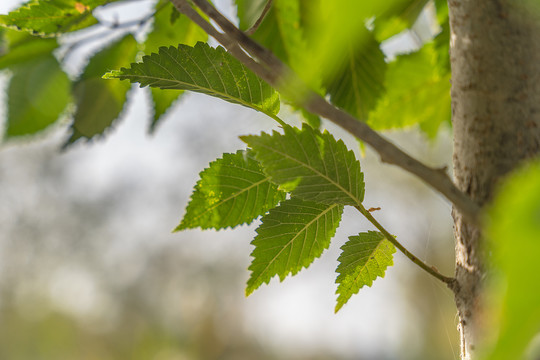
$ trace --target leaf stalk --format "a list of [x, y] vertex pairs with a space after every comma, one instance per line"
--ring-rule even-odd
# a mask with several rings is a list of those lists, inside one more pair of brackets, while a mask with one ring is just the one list
[[408, 250], [375, 219], [369, 211], [365, 209], [362, 205], [357, 205], [359, 206], [355, 206], [358, 211], [380, 231], [385, 237], [388, 240], [415, 264], [434, 277], [443, 282], [450, 288], [452, 289], [457, 279], [445, 276], [438, 272], [434, 266], [430, 266], [428, 265], [418, 258]]

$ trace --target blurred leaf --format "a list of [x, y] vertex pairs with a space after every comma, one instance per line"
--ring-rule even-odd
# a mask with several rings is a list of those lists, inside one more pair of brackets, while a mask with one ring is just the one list
[[171, 13], [179, 13], [169, 1], [161, 0], [155, 7], [156, 13], [154, 17], [153, 26], [144, 44], [145, 53], [157, 53], [160, 47], [174, 45], [183, 44], [193, 46], [199, 41], [204, 42], [208, 39], [208, 35], [187, 17], [181, 14], [172, 24], [170, 20]]
[[450, 120], [450, 74], [445, 69], [441, 69], [442, 64], [438, 60], [438, 55], [434, 48], [433, 44], [427, 44], [419, 51], [411, 54], [399, 56], [395, 61], [389, 64], [385, 84], [387, 91], [386, 95], [381, 98], [375, 110], [369, 114], [368, 123], [374, 128], [379, 130], [405, 127], [420, 123], [423, 130], [430, 136], [435, 136], [441, 123]]
[[213, 228], [218, 229], [229, 227], [234, 227], [241, 224], [250, 223], [255, 219], [274, 207], [285, 198], [286, 193], [278, 190], [277, 186], [270, 182], [269, 177], [263, 173], [261, 166], [253, 157], [250, 151], [246, 152], [241, 150], [234, 154], [224, 154], [223, 158], [210, 163], [209, 167], [200, 173], [200, 179], [197, 184], [187, 207], [185, 216], [175, 231], [199, 227], [203, 229]]
[[239, 21], [239, 26], [241, 30], [246, 30], [250, 28], [257, 20], [260, 16], [268, 0], [234, 0], [237, 7], [237, 14]]
[[434, 0], [434, 2], [436, 10], [437, 18], [440, 24], [444, 23], [448, 18], [448, 4], [447, 0]]
[[281, 188], [305, 200], [328, 204], [359, 205], [363, 201], [364, 193], [363, 174], [353, 152], [348, 150], [342, 141], [336, 141], [332, 135], [326, 131], [322, 133], [305, 124], [301, 130], [287, 125], [283, 127], [285, 131], [283, 135], [275, 131], [271, 135], [263, 133], [259, 136], [244, 136], [240, 138], [255, 151], [256, 160], [260, 161], [266, 173], [270, 175], [273, 182], [278, 183]]
[[282, 282], [288, 274], [296, 275], [302, 268], [306, 268], [329, 247], [330, 241], [334, 235], [341, 219], [343, 209], [341, 205], [334, 204], [330, 205], [301, 200], [297, 198], [292, 198], [283, 202], [262, 218], [262, 223], [257, 230], [257, 235], [252, 242], [255, 248], [251, 255], [254, 259], [250, 265], [251, 275], [247, 283], [246, 294], [250, 294], [264, 283], [268, 283], [273, 276], [278, 275]]
[[489, 296], [502, 296], [501, 323], [498, 341], [491, 354], [487, 359], [492, 360], [521, 359], [532, 337], [540, 331], [540, 264], [538, 260], [540, 253], [540, 160], [536, 161], [512, 174], [501, 186], [489, 211], [489, 217], [486, 222], [486, 231], [489, 241], [494, 266], [500, 272], [505, 290], [502, 294]]
[[375, 19], [374, 26], [374, 32], [378, 41], [383, 41], [413, 26], [424, 8], [429, 1], [427, 0], [403, 0], [396, 2], [393, 7], [389, 8], [380, 16]]
[[0, 52], [0, 70], [10, 67], [16, 66], [35, 59], [49, 56], [58, 46], [56, 39], [46, 39], [37, 37], [21, 32], [14, 31], [5, 29], [4, 34], [4, 43], [3, 48]]
[[194, 91], [217, 97], [229, 102], [249, 107], [275, 118], [279, 110], [279, 96], [276, 91], [225, 51], [222, 47], [212, 48], [207, 44], [199, 42], [193, 47], [181, 44], [177, 47], [160, 48], [159, 54], [144, 55], [142, 63], [133, 63], [129, 69], [125, 68], [107, 73], [104, 78], [112, 79], [129, 80], [133, 82], [139, 82], [141, 87], [147, 86], [158, 87], [162, 89], [174, 89]]
[[345, 110], [357, 118], [365, 121], [369, 112], [374, 108], [379, 98], [384, 92], [384, 88], [383, 84], [387, 66], [383, 52], [380, 49], [380, 45], [375, 39], [371, 33], [366, 30], [364, 34], [360, 37], [361, 44], [351, 44], [341, 60], [341, 64], [336, 67], [336, 71], [331, 78], [327, 78], [326, 88], [331, 98], [332, 103]]
[[52, 55], [16, 67], [8, 87], [8, 117], [5, 135], [6, 138], [33, 134], [46, 128], [57, 120], [70, 101], [70, 80], [61, 68], [58, 62]]
[[332, 1], [321, 1], [310, 11], [311, 23], [324, 24], [326, 26], [311, 26], [309, 31], [304, 32], [309, 46], [308, 51], [304, 56], [302, 65], [299, 69], [299, 74], [302, 79], [320, 78], [324, 81], [327, 77], [331, 77], [342, 64], [342, 59], [347, 58], [347, 53], [355, 53], [356, 49], [351, 49], [351, 39], [358, 39], [358, 44], [362, 44], [364, 40], [361, 38], [367, 36], [365, 25], [367, 20], [380, 15], [405, 0], [369, 1], [345, 0], [336, 0]]
[[[144, 44], [146, 53], [158, 52], [161, 46], [177, 45], [180, 43], [192, 46], [199, 41], [205, 42], [208, 38], [207, 34], [195, 24], [185, 16], [179, 14], [172, 4], [168, 1], [162, 0], [156, 4], [156, 12], [154, 19], [152, 31], [148, 35]], [[183, 93], [183, 91], [173, 90], [162, 90], [152, 88], [151, 93], [152, 99], [154, 103], [154, 112], [152, 121], [150, 127], [150, 132], [154, 131], [161, 118], [171, 106]], [[171, 14], [178, 14], [178, 18], [171, 22]]]
[[133, 60], [137, 52], [137, 42], [131, 34], [126, 36], [102, 50], [92, 57], [82, 74], [75, 84], [73, 90], [77, 107], [72, 126], [72, 134], [65, 146], [70, 144], [82, 137], [89, 139], [104, 132], [118, 117], [124, 107], [130, 87], [129, 83], [105, 81], [101, 76], [110, 69], [117, 68]]
[[19, 8], [6, 15], [0, 15], [0, 26], [10, 27], [19, 30], [24, 30], [36, 34], [52, 36], [71, 31], [78, 30], [96, 24], [97, 20], [92, 15], [92, 10], [96, 7], [111, 1], [105, 0], [33, 0]]
[[154, 104], [154, 111], [151, 123], [149, 129], [149, 133], [153, 134], [160, 122], [161, 122], [168, 111], [174, 104], [175, 102], [179, 100], [184, 93], [184, 91], [178, 90], [165, 90], [157, 88], [151, 88], [151, 94], [152, 100]]
[[285, 63], [289, 63], [288, 53], [279, 27], [276, 8], [273, 6], [267, 14], [262, 22], [255, 32], [251, 37], [271, 51]]
[[393, 244], [386, 239], [381, 233], [370, 231], [359, 235], [349, 237], [349, 241], [341, 247], [343, 251], [338, 259], [339, 263], [336, 272], [340, 273], [335, 282], [339, 284], [336, 292], [338, 296], [335, 312], [339, 311], [344, 304], [346, 304], [352, 295], [358, 293], [363, 286], [371, 286], [374, 280], [378, 277], [384, 277], [386, 268], [393, 265], [393, 254], [395, 251]]

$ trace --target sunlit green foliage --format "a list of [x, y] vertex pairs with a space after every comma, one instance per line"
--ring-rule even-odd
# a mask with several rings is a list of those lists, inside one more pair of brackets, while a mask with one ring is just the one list
[[[338, 225], [344, 205], [360, 206], [364, 198], [363, 175], [355, 155], [329, 133], [319, 131], [319, 117], [306, 115], [313, 127], [293, 128], [279, 120], [280, 94], [220, 47], [214, 48], [205, 43], [209, 37], [165, 0], [155, 1], [152, 25], [141, 37], [140, 28], [107, 45], [92, 57], [73, 84], [62, 69], [66, 59], [58, 50], [66, 33], [100, 24], [94, 14], [95, 8], [112, 2], [107, 0], [33, 0], [8, 14], [0, 16], [0, 26], [10, 29], [0, 33], [0, 67], [9, 77], [5, 138], [38, 133], [65, 114], [73, 116], [69, 142], [105, 134], [125, 108], [131, 83], [119, 81], [125, 79], [150, 87], [154, 104], [153, 128], [183, 91], [196, 91], [257, 110], [280, 122], [283, 131], [241, 137], [251, 150], [224, 155], [203, 172], [178, 230], [196, 227], [220, 229], [251, 222], [259, 216], [263, 217], [255, 239], [248, 294], [276, 275], [281, 279], [306, 267], [328, 247]], [[445, 0], [435, 0], [436, 17], [442, 31], [430, 42], [417, 44], [419, 49], [394, 57], [382, 52], [384, 41], [411, 27], [428, 2], [424, 0], [357, 1], [353, 0], [275, 0], [273, 7], [252, 37], [284, 61], [315, 91], [327, 97], [330, 102], [377, 129], [391, 129], [417, 126], [433, 138], [450, 115], [449, 25]], [[532, 277], [540, 273], [535, 257], [539, 252], [539, 220], [538, 164], [516, 175], [503, 189], [492, 210], [488, 226], [493, 245], [494, 263], [499, 268], [507, 288], [503, 304], [501, 336], [492, 359], [509, 359], [522, 352], [540, 322], [538, 290], [530, 285], [540, 281]], [[370, 232], [350, 237], [340, 257], [336, 311], [365, 285], [369, 285], [392, 264], [393, 246], [378, 233]], [[244, 30], [254, 25], [267, 1], [235, 0], [240, 26]], [[135, 64], [137, 53], [143, 49], [147, 55]], [[59, 36], [59, 40], [41, 37]]]
[[[156, 11], [153, 21], [152, 30], [148, 35], [144, 44], [144, 49], [145, 53], [157, 53], [161, 46], [177, 45], [181, 43], [186, 45], [193, 46], [200, 41], [204, 42], [208, 39], [208, 35], [186, 17], [180, 15], [170, 2], [165, 0], [161, 0], [156, 5]], [[155, 129], [161, 118], [176, 100], [178, 100], [184, 91], [172, 90], [164, 90], [152, 88], [151, 93], [154, 104], [154, 113], [150, 128], [151, 133]]]
[[92, 25], [98, 22], [92, 15], [92, 10], [97, 6], [110, 2], [109, 0], [33, 0], [20, 8], [5, 15], [0, 15], [0, 25], [9, 27], [20, 30], [25, 30], [35, 34], [54, 36], [66, 32], [78, 30]]
[[388, 70], [385, 85], [387, 92], [383, 95], [374, 111], [369, 115], [368, 123], [377, 129], [384, 129], [401, 128], [417, 124], [422, 125], [427, 133], [434, 137], [441, 123], [450, 121], [450, 73], [439, 69], [437, 63], [438, 59], [437, 54], [432, 44], [427, 44], [420, 51], [410, 54], [398, 56], [396, 60], [388, 64]]
[[365, 233], [361, 233], [357, 236], [350, 236], [348, 242], [341, 247], [343, 251], [338, 259], [340, 263], [336, 271], [340, 274], [335, 281], [339, 284], [336, 292], [338, 295], [337, 304], [335, 308], [336, 313], [349, 300], [352, 295], [358, 293], [363, 286], [371, 286], [374, 280], [378, 277], [384, 277], [386, 268], [393, 265], [393, 255], [395, 248], [381, 233], [370, 231]]
[[133, 82], [139, 82], [141, 86], [148, 86], [166, 89], [188, 90], [199, 92], [220, 98], [229, 102], [243, 105], [262, 112], [270, 116], [275, 116], [279, 110], [279, 96], [275, 90], [255, 75], [237, 60], [227, 53], [222, 47], [212, 48], [204, 43], [198, 43], [193, 47], [182, 45], [177, 47], [160, 48], [159, 54], [152, 54], [144, 57], [142, 62], [131, 64], [130, 68], [123, 68], [119, 71], [113, 71], [106, 74], [105, 78], [112, 79], [116, 78]]
[[509, 177], [501, 188], [490, 210], [489, 216], [486, 220], [490, 245], [491, 259], [501, 283], [498, 287], [500, 293], [488, 295], [502, 297], [502, 305], [499, 315], [494, 314], [489, 316], [500, 317], [499, 338], [491, 354], [487, 359], [493, 360], [517, 359], [522, 357], [533, 336], [539, 332], [540, 326], [540, 263], [538, 259], [540, 251], [540, 161], [537, 160]]
[[106, 82], [101, 79], [102, 75], [109, 69], [119, 67], [134, 59], [137, 52], [137, 43], [132, 35], [128, 35], [96, 54], [89, 62], [80, 78], [74, 84], [74, 95], [77, 108], [71, 128], [73, 132], [68, 142], [69, 144], [82, 137], [89, 139], [104, 132], [120, 114], [124, 108], [127, 97], [127, 93], [131, 87], [129, 83], [117, 82]]
[[254, 258], [249, 268], [251, 275], [247, 283], [246, 294], [249, 295], [263, 283], [268, 283], [273, 276], [278, 275], [282, 282], [288, 274], [294, 275], [304, 268], [309, 266], [330, 244], [330, 240], [334, 235], [340, 221], [343, 207], [336, 204], [328, 205], [293, 198], [283, 202], [262, 218], [262, 224], [257, 230], [257, 235], [252, 242], [255, 248], [251, 255]]
[[11, 68], [15, 66], [20, 65], [28, 61], [33, 61], [51, 55], [53, 51], [58, 47], [58, 43], [56, 39], [44, 39], [32, 36], [24, 32], [20, 32], [6, 29], [3, 34], [4, 42], [4, 49], [0, 50], [0, 70]]
[[255, 151], [255, 158], [261, 162], [265, 170], [280, 187], [305, 200], [331, 204], [339, 204], [356, 206], [362, 203], [364, 195], [364, 188], [363, 175], [360, 169], [360, 164], [356, 159], [354, 153], [346, 148], [345, 144], [341, 140], [336, 141], [332, 135], [326, 131], [322, 133], [312, 128], [308, 125], [304, 125], [302, 129], [285, 126], [283, 135], [277, 132], [270, 134], [263, 133], [259, 136], [244, 136], [240, 138]]
[[201, 178], [196, 185], [182, 222], [175, 230], [180, 230], [198, 227], [205, 229], [211, 228], [218, 229], [229, 227], [234, 227], [241, 224], [250, 223], [259, 216], [263, 215], [285, 198], [285, 193], [278, 190], [277, 186], [271, 182], [268, 176], [264, 174], [262, 168], [249, 151], [239, 151], [234, 154], [224, 154], [222, 158], [211, 163], [209, 167], [199, 174]]

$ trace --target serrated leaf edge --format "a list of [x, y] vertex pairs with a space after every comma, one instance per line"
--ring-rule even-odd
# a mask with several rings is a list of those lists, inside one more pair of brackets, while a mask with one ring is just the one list
[[[327, 209], [322, 212], [308, 223], [300, 230], [298, 232], [274, 257], [271, 261], [269, 261], [263, 271], [254, 279], [258, 279], [265, 273], [266, 273], [271, 264], [275, 262], [277, 257], [288, 247], [292, 244], [297, 237], [316, 221], [318, 221], [322, 216], [327, 214], [330, 211], [337, 207], [343, 207], [339, 204], [331, 204]], [[246, 290], [246, 296], [249, 296], [251, 294], [264, 283], [269, 283], [269, 280], [263, 282], [255, 287], [247, 285]], [[293, 272], [289, 271], [286, 275], [281, 275], [277, 274], [281, 281], [282, 281]], [[248, 281], [249, 282], [253, 281], [251, 275]], [[336, 228], [339, 227], [339, 222]], [[306, 268], [304, 265], [302, 268]], [[274, 275], [270, 278], [272, 278], [276, 275]], [[253, 257], [253, 251], [252, 254]]]

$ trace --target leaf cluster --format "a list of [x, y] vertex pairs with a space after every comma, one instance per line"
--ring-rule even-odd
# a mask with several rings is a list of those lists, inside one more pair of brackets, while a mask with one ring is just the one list
[[[153, 22], [144, 42], [129, 32], [120, 33], [118, 38], [93, 55], [81, 73], [74, 80], [67, 76], [55, 54], [60, 48], [59, 41], [66, 33], [103, 25], [94, 15], [94, 10], [115, 2], [104, 0], [34, 0], [0, 18], [0, 25], [9, 29], [2, 33], [4, 49], [0, 58], [0, 68], [11, 70], [6, 138], [32, 134], [42, 130], [64, 115], [71, 118], [69, 145], [80, 138], [91, 139], [105, 133], [124, 112], [132, 82], [150, 88], [155, 111], [149, 127], [152, 131], [177, 99], [186, 91], [199, 92], [264, 113], [278, 122], [284, 131], [242, 137], [248, 148], [215, 160], [201, 174], [178, 230], [194, 228], [221, 229], [250, 223], [259, 217], [261, 222], [254, 240], [247, 295], [276, 275], [282, 280], [308, 266], [328, 248], [339, 224], [344, 206], [362, 207], [364, 196], [363, 174], [355, 154], [328, 132], [319, 130], [320, 118], [301, 109], [307, 123], [301, 129], [288, 126], [278, 117], [282, 98], [278, 92], [223, 49], [206, 45], [207, 35], [165, 0], [156, 1], [153, 13], [142, 20]], [[436, 39], [416, 52], [390, 60], [382, 49], [385, 40], [408, 30], [427, 4], [425, 0], [391, 0], [379, 3], [343, 1], [276, 0], [252, 37], [272, 51], [296, 72], [316, 91], [327, 96], [333, 104], [376, 128], [385, 129], [419, 124], [432, 136], [448, 117], [448, 71], [446, 67], [443, 42]], [[350, 237], [339, 259], [336, 312], [364, 285], [368, 286], [392, 264], [393, 241], [380, 233], [369, 232]], [[235, 0], [240, 25], [244, 30], [256, 23], [266, 1]], [[141, 50], [147, 54], [135, 63]], [[414, 113], [419, 108], [424, 108], [424, 114]], [[76, 43], [64, 50], [69, 54]], [[101, 78], [127, 81], [106, 81]]]

